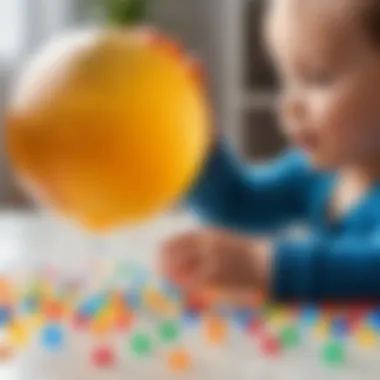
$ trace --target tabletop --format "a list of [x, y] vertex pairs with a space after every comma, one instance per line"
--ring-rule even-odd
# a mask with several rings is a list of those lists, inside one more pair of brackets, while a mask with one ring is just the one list
[[[118, 352], [123, 352], [115, 365], [106, 369], [99, 369], [90, 362], [88, 353], [96, 343], [96, 338], [89, 334], [80, 335], [68, 330], [66, 347], [59, 352], [53, 354], [45, 351], [37, 339], [30, 342], [28, 346], [10, 358], [0, 358], [0, 380], [101, 380], [106, 379], [119, 380], [127, 378], [133, 380], [154, 379], [229, 380], [233, 378], [244, 380], [272, 380], [337, 379], [378, 379], [378, 350], [361, 360], [353, 361], [340, 369], [327, 369], [321, 366], [318, 357], [316, 347], [318, 343], [309, 340], [284, 356], [273, 358], [262, 355], [256, 342], [248, 338], [244, 332], [232, 326], [229, 331], [224, 345], [212, 347], [206, 343], [200, 328], [190, 328], [183, 331], [180, 346], [186, 348], [191, 355], [192, 364], [188, 370], [180, 373], [173, 373], [169, 367], [164, 365], [167, 349], [158, 348], [150, 357], [137, 358], [125, 352], [125, 335], [116, 334], [103, 340]], [[178, 232], [194, 228], [198, 223], [188, 215], [180, 213], [166, 215], [141, 226], [121, 231], [102, 237], [93, 237], [76, 228], [50, 216], [31, 213], [4, 213], [0, 213], [0, 276], [19, 272], [20, 268], [26, 269], [52, 265], [73, 277], [93, 277], [90, 269], [93, 261], [105, 258], [117, 261], [123, 260], [133, 262], [155, 272], [158, 246], [163, 239]], [[155, 322], [143, 315], [137, 322], [140, 329], [152, 330]]]

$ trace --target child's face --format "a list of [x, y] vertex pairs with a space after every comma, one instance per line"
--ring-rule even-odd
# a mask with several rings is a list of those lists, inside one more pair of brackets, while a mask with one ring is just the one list
[[316, 166], [320, 168], [334, 168], [345, 165], [354, 165], [366, 163], [380, 156], [380, 52], [368, 42], [358, 19], [354, 0], [273, 0], [268, 13], [268, 42], [283, 85], [283, 95], [281, 105], [284, 131], [294, 143], [302, 147]]

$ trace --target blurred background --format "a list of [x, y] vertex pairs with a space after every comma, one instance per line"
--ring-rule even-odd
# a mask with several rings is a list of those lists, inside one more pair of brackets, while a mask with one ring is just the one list
[[[223, 129], [238, 153], [245, 160], [260, 161], [268, 159], [283, 149], [286, 144], [278, 131], [275, 110], [276, 81], [261, 41], [261, 21], [265, 0], [0, 0], [0, 111], [0, 124], [3, 128], [3, 118], [8, 92], [14, 78], [28, 57], [45, 42], [56, 34], [71, 28], [117, 21], [126, 22], [136, 19], [141, 19], [158, 27], [182, 41], [185, 47], [195, 53], [202, 59], [206, 67], [210, 92], [212, 97], [217, 127]], [[1, 177], [0, 200], [1, 207], [7, 209], [21, 209], [30, 207], [29, 203], [14, 181], [5, 156], [2, 152], [0, 159], [0, 173]]]

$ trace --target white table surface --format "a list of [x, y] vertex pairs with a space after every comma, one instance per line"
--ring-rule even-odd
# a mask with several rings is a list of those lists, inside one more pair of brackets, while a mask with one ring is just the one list
[[[126, 355], [113, 369], [101, 370], [92, 367], [83, 354], [93, 342], [90, 337], [85, 338], [73, 336], [65, 350], [58, 355], [47, 355], [36, 344], [10, 361], [0, 362], [0, 380], [119, 380], [123, 379], [136, 380], [154, 379], [223, 380], [260, 380], [351, 379], [378, 380], [378, 372], [368, 370], [378, 356], [360, 364], [333, 371], [323, 369], [317, 364], [318, 360], [304, 346], [283, 358], [273, 361], [260, 355], [256, 346], [239, 332], [231, 330], [227, 346], [219, 350], [205, 346], [199, 331], [189, 331], [185, 333], [184, 342], [192, 352], [194, 365], [191, 371], [178, 375], [172, 374], [162, 363], [164, 353], [158, 352], [143, 363]], [[102, 240], [102, 248], [99, 252], [96, 244], [79, 230], [48, 218], [31, 214], [1, 213], [0, 218], [0, 273], [13, 271], [21, 265], [34, 265], [39, 262], [52, 263], [67, 271], [80, 274], [88, 270], [88, 264], [94, 255], [105, 254], [110, 257], [134, 260], [153, 270], [158, 243], [166, 236], [196, 226], [195, 222], [186, 215], [172, 215], [164, 217], [140, 227], [121, 232]], [[112, 343], [116, 345], [120, 344], [119, 337], [114, 337]]]

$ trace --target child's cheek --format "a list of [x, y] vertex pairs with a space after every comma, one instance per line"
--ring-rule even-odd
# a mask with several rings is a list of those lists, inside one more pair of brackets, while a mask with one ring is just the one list
[[344, 165], [360, 159], [368, 148], [368, 142], [373, 141], [373, 109], [369, 103], [373, 100], [366, 99], [357, 92], [341, 93], [337, 93], [326, 97], [326, 101], [324, 105], [316, 116], [317, 120], [316, 123], [321, 144], [320, 155], [323, 155], [323, 160], [326, 161], [326, 166]]

